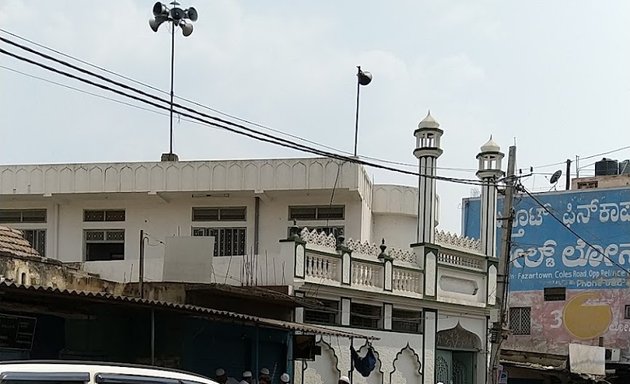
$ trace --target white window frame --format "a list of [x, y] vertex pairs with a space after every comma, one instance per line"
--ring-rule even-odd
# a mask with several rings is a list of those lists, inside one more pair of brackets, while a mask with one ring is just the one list
[[[30, 225], [35, 224], [41, 226], [42, 223], [47, 223], [48, 219], [48, 210], [45, 208], [18, 208], [4, 207], [0, 209], [0, 211], [13, 211], [20, 212], [20, 221], [4, 221], [0, 220], [0, 225], [11, 224], [12, 227], [17, 228], [14, 224], [23, 225]], [[24, 211], [44, 211], [44, 221], [23, 221]]]
[[[126, 238], [127, 240], [126, 231], [124, 228], [84, 228], [83, 231], [83, 260], [86, 262], [100, 261], [104, 262], [111, 261], [121, 261], [125, 260], [126, 256]], [[123, 243], [123, 257], [120, 259], [90, 260], [88, 260], [88, 244], [93, 244], [96, 243]], [[110, 232], [122, 232], [123, 236], [123, 241], [107, 240], [107, 234]], [[103, 240], [87, 240], [87, 236], [88, 232], [103, 232], [104, 235]]]

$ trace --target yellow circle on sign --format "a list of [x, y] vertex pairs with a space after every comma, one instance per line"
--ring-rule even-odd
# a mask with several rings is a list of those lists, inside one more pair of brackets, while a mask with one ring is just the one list
[[610, 305], [606, 303], [594, 303], [584, 304], [589, 300], [596, 300], [600, 298], [599, 294], [594, 292], [587, 292], [575, 296], [570, 300], [566, 304], [563, 311], [563, 319], [565, 327], [571, 335], [578, 339], [584, 340], [593, 339], [602, 335], [607, 331], [612, 321], [612, 311]]

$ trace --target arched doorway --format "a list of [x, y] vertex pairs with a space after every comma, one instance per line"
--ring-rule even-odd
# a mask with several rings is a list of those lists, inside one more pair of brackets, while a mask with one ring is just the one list
[[477, 353], [481, 350], [481, 339], [475, 334], [467, 330], [458, 322], [454, 328], [441, 331], [437, 333], [436, 342], [437, 349], [435, 367], [436, 382], [442, 382], [445, 384], [475, 384], [476, 362]]

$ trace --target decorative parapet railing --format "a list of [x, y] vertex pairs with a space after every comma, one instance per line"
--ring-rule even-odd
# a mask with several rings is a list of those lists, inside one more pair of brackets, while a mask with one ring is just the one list
[[337, 282], [341, 280], [340, 257], [326, 256], [318, 254], [309, 253], [305, 255], [305, 274], [308, 278], [331, 282]]
[[300, 238], [305, 242], [310, 245], [314, 245], [328, 248], [335, 249], [336, 247], [337, 241], [333, 234], [326, 235], [325, 231], [319, 232], [315, 229], [313, 231], [309, 231], [308, 228], [304, 228], [300, 233]]
[[[435, 239], [437, 244], [449, 248], [480, 254], [480, 241], [474, 238], [464, 237], [444, 231], [436, 231], [436, 235]], [[308, 244], [326, 248], [335, 249], [337, 244], [337, 239], [331, 234], [327, 235], [323, 232], [318, 232], [315, 229], [310, 231], [305, 227], [300, 233], [300, 238]], [[381, 251], [378, 244], [363, 241], [350, 239], [345, 243], [346, 247], [356, 253], [377, 258]], [[413, 263], [415, 262], [415, 257], [413, 251], [404, 249], [390, 248], [388, 252], [389, 256], [397, 260]]]
[[[448, 239], [448, 244], [440, 243], [431, 265], [427, 259], [417, 259], [413, 249], [406, 250], [392, 249], [374, 244], [351, 240], [339, 245], [335, 236], [305, 229], [300, 232], [300, 237], [306, 244], [302, 253], [304, 269], [302, 276], [307, 282], [335, 286], [343, 286], [353, 289], [372, 292], [380, 292], [403, 296], [429, 299], [465, 305], [482, 306], [488, 305], [486, 287], [488, 260], [477, 248], [478, 240], [463, 238], [441, 232], [437, 240]], [[435, 295], [425, 292], [425, 285], [431, 287], [434, 283], [438, 288]]]
[[393, 290], [404, 293], [421, 294], [422, 292], [422, 273], [419, 271], [415, 271], [407, 269], [398, 268], [394, 267], [393, 271], [392, 284]]
[[436, 230], [435, 235], [435, 240], [438, 245], [442, 245], [447, 247], [452, 246], [463, 250], [479, 252], [480, 250], [480, 240], [472, 238], [460, 236], [456, 234], [439, 230]]
[[473, 256], [451, 253], [443, 249], [438, 253], [437, 259], [438, 263], [448, 265], [470, 269], [482, 272], [484, 271], [484, 259], [478, 256]]
[[351, 277], [352, 285], [370, 288], [383, 288], [384, 277], [383, 276], [383, 265], [377, 264], [354, 261], [352, 264], [352, 273]]
[[[323, 232], [318, 232], [315, 229], [310, 231], [305, 227], [300, 233], [300, 238], [309, 245], [314, 245], [318, 247], [328, 248], [332, 250], [336, 249], [337, 239], [331, 234], [327, 235]], [[344, 246], [356, 253], [377, 258], [381, 251], [378, 245], [366, 241], [362, 242], [358, 240], [349, 239]], [[397, 260], [411, 263], [415, 262], [415, 257], [412, 250], [408, 250], [393, 248], [388, 251], [389, 256]]]

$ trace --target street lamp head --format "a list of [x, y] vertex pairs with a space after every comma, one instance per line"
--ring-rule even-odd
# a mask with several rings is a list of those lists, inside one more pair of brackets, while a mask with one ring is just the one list
[[182, 30], [182, 33], [184, 37], [187, 37], [191, 35], [193, 31], [193, 26], [192, 24], [185, 21], [186, 20], [181, 20], [179, 24]]
[[197, 10], [193, 7], [189, 7], [186, 11], [186, 18], [187, 18], [193, 22], [196, 22], [198, 18], [198, 14]]

